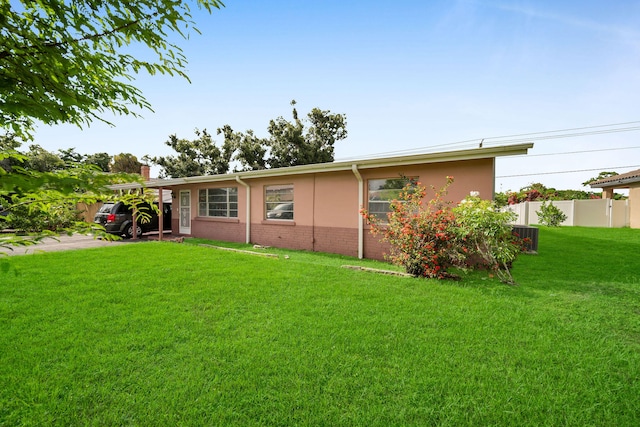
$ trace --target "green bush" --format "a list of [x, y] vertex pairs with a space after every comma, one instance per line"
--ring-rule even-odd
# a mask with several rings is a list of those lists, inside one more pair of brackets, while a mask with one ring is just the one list
[[453, 183], [453, 177], [447, 177], [447, 184], [439, 190], [432, 187], [434, 198], [424, 203], [427, 192], [425, 187], [419, 182], [407, 184], [399, 195], [399, 200], [393, 200], [390, 205], [391, 211], [387, 217], [387, 221], [383, 221], [365, 210], [361, 212], [370, 225], [372, 234], [382, 234], [382, 241], [390, 243], [390, 254], [386, 257], [393, 263], [404, 267], [407, 272], [415, 276], [440, 279], [457, 277], [448, 270], [453, 267], [467, 269], [480, 268], [489, 270], [505, 283], [516, 284], [509, 270], [511, 264], [523, 249], [521, 239], [513, 235], [510, 223], [516, 215], [510, 212], [501, 212], [492, 201], [482, 200], [476, 196], [469, 196], [456, 207], [452, 207], [452, 203], [445, 200], [448, 186]]
[[541, 224], [552, 227], [558, 227], [561, 223], [567, 219], [567, 216], [556, 206], [551, 202], [547, 205], [546, 201], [542, 203], [539, 211], [535, 211], [541, 223]]
[[523, 250], [523, 241], [518, 237], [514, 235], [510, 223], [514, 220], [516, 215], [512, 212], [499, 210], [494, 202], [489, 200], [483, 200], [476, 196], [467, 196], [453, 211], [455, 216], [456, 230], [460, 237], [466, 244], [465, 251], [469, 251], [469, 255], [477, 257], [480, 262], [479, 266], [489, 269], [503, 282], [509, 284], [516, 284], [510, 272], [510, 266], [516, 258]]
[[41, 232], [45, 230], [54, 231], [59, 231], [71, 227], [79, 218], [79, 212], [72, 206], [63, 204], [59, 206], [55, 206], [46, 211], [35, 209], [31, 206], [25, 205], [15, 205], [9, 208], [9, 213], [6, 217], [6, 221], [3, 222], [1, 227], [23, 232]]

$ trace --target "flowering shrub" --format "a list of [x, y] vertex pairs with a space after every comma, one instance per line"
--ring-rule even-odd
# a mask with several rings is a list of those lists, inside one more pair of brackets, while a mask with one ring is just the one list
[[447, 270], [452, 267], [470, 268], [479, 267], [491, 270], [505, 283], [515, 284], [508, 268], [522, 248], [522, 241], [513, 234], [509, 222], [515, 214], [511, 212], [500, 212], [492, 201], [481, 200], [478, 196], [469, 196], [456, 207], [443, 199], [453, 181], [453, 177], [447, 177], [447, 184], [438, 191], [432, 186], [435, 196], [425, 204], [426, 188], [418, 182], [407, 184], [399, 194], [399, 199], [391, 202], [386, 223], [365, 210], [361, 212], [370, 225], [372, 234], [382, 234], [382, 241], [390, 242], [391, 250], [385, 257], [395, 264], [403, 266], [407, 272], [413, 275], [440, 279], [457, 277]]
[[492, 271], [503, 283], [516, 284], [510, 272], [510, 266], [517, 256], [523, 249], [523, 241], [513, 233], [510, 223], [515, 218], [516, 214], [509, 211], [502, 212], [498, 209], [493, 201], [482, 200], [478, 197], [468, 196], [453, 211], [457, 225], [455, 229], [459, 236], [466, 244], [466, 249], [478, 259], [479, 265]]
[[464, 258], [458, 236], [454, 230], [455, 222], [450, 203], [446, 202], [443, 197], [446, 193], [448, 186], [453, 182], [453, 178], [447, 176], [447, 183], [441, 190], [437, 191], [432, 187], [435, 192], [434, 198], [429, 201], [427, 207], [423, 206], [423, 200], [426, 195], [426, 188], [420, 182], [407, 184], [399, 194], [399, 200], [393, 200], [390, 205], [390, 210], [386, 223], [363, 209], [362, 214], [371, 226], [372, 233], [383, 235], [382, 240], [391, 243], [391, 252], [385, 256], [395, 264], [403, 266], [407, 272], [415, 276], [421, 276], [431, 278], [442, 278], [453, 277], [447, 270], [450, 266], [458, 265]]

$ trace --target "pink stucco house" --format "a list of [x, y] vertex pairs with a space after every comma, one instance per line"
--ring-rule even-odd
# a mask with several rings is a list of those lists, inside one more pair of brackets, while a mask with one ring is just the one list
[[346, 161], [216, 175], [147, 181], [149, 188], [170, 189], [173, 195], [172, 230], [174, 234], [227, 241], [251, 243], [286, 248], [336, 253], [363, 258], [381, 259], [385, 248], [369, 231], [359, 212], [362, 207], [384, 216], [389, 204], [408, 177], [439, 188], [444, 185], [447, 176], [454, 176], [455, 182], [449, 189], [448, 198], [453, 201], [460, 201], [472, 191], [477, 191], [482, 198], [492, 199], [494, 192], [496, 157], [526, 154], [533, 144], [521, 144], [382, 158]]

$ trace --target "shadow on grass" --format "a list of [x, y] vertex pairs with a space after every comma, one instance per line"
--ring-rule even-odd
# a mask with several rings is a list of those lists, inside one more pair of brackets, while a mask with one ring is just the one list
[[541, 290], [563, 289], [583, 293], [595, 293], [620, 298], [635, 298], [639, 297], [640, 267], [637, 257], [640, 252], [640, 230], [622, 229], [608, 229], [573, 227], [541, 228], [538, 255], [527, 255], [520, 257], [514, 267], [514, 274], [521, 285]]

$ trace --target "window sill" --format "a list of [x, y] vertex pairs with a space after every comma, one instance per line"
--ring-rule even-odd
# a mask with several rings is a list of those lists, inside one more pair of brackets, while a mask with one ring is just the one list
[[205, 217], [199, 216], [195, 218], [196, 221], [211, 222], [236, 223], [239, 223], [239, 219], [237, 218], [214, 217]]
[[296, 224], [294, 220], [288, 220], [268, 219], [264, 219], [266, 220], [262, 220], [261, 224], [264, 225], [274, 225], [291, 226], [295, 226]]

